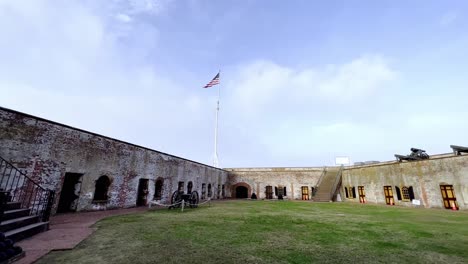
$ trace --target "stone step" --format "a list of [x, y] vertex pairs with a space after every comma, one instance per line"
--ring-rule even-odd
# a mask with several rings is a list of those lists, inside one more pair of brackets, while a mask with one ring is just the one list
[[21, 227], [4, 233], [7, 238], [11, 239], [16, 242], [20, 241], [21, 240], [32, 236], [38, 233], [48, 230], [48, 228], [49, 222], [38, 222], [40, 223], [36, 223]]
[[16, 209], [12, 210], [9, 210], [4, 212], [3, 218], [2, 221], [10, 220], [16, 218], [24, 217], [25, 216], [29, 216], [30, 212], [30, 209]]
[[5, 209], [6, 210], [11, 210], [20, 209], [21, 207], [21, 203], [19, 202], [7, 202]]
[[39, 222], [39, 216], [33, 216], [26, 216], [12, 219], [1, 222], [0, 227], [0, 232], [6, 232], [15, 229], [32, 224]]

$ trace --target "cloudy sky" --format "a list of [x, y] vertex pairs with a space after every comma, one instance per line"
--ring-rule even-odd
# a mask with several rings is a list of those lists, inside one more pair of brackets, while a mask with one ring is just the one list
[[[219, 125], [219, 158], [221, 167], [306, 166], [333, 165], [336, 156], [349, 156], [351, 161], [392, 160], [395, 153], [407, 154], [411, 147], [424, 148], [430, 154], [450, 152], [449, 144], [468, 145], [468, 1], [385, 1], [181, 0], [0, 0], [0, 106], [24, 112], [208, 164], [212, 164], [217, 89], [221, 88], [221, 105]], [[202, 88], [216, 73], [221, 68], [221, 85], [208, 89]]]

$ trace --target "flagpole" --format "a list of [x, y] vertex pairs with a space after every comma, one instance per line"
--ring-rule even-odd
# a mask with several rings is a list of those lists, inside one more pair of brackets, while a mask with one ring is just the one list
[[[218, 167], [219, 165], [218, 154], [217, 150], [218, 134], [218, 122], [219, 112], [220, 106], [219, 108], [220, 96], [220, 83], [219, 81], [218, 88], [218, 94], [216, 112], [216, 120], [215, 129], [214, 148], [214, 156], [213, 165], [214, 167]], [[220, 70], [219, 73], [217, 74], [220, 74]], [[219, 77], [220, 79], [220, 76]]]

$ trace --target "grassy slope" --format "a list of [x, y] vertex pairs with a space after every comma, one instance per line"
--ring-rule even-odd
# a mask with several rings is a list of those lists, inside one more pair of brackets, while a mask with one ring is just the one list
[[220, 263], [308, 263], [314, 262], [327, 263], [351, 263], [355, 262], [392, 263], [468, 263], [468, 212], [454, 212], [446, 210], [414, 209], [397, 207], [338, 203], [314, 203], [278, 201], [227, 201], [214, 204], [212, 207], [204, 207], [185, 211], [161, 210], [146, 213], [108, 218], [96, 224], [99, 230], [73, 250], [62, 252], [52, 252], [38, 263]]

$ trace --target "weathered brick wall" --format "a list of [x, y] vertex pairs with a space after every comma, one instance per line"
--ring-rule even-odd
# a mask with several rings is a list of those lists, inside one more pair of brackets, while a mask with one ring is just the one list
[[[184, 181], [186, 186], [189, 181], [193, 181], [193, 189], [201, 193], [201, 183], [212, 184], [213, 188], [213, 198], [216, 198], [218, 185], [225, 185], [227, 181], [227, 172], [213, 167], [170, 155], [102, 136], [6, 109], [0, 107], [0, 156], [11, 162], [44, 187], [56, 190], [55, 212], [64, 178], [65, 173], [70, 172], [83, 174], [77, 210], [86, 210], [101, 209], [99, 205], [92, 203], [95, 187], [95, 181], [104, 174], [112, 180], [109, 190], [109, 200], [105, 208], [130, 207], [136, 205], [138, 184], [140, 178], [149, 179], [149, 189], [148, 200], [152, 199], [155, 189], [155, 182], [159, 177], [164, 179], [162, 202], [168, 203], [172, 192], [176, 190], [179, 181]], [[231, 195], [226, 188], [226, 196]]]
[[302, 186], [308, 186], [310, 192], [310, 187], [316, 187], [324, 168], [321, 167], [317, 168], [246, 168], [224, 169], [228, 171], [229, 187], [233, 196], [234, 194], [236, 186], [240, 185], [249, 188], [250, 194], [254, 191], [259, 199], [264, 199], [266, 196], [266, 186], [272, 186], [273, 188], [277, 186], [283, 186], [287, 188], [286, 196], [290, 199], [301, 199], [302, 194], [301, 189]]
[[[356, 186], [356, 195], [358, 196], [357, 186], [364, 186], [367, 202], [385, 204], [384, 186], [392, 186], [395, 202], [397, 205], [410, 206], [415, 206], [409, 201], [398, 201], [395, 187], [412, 186], [414, 191], [415, 199], [420, 200], [423, 207], [430, 208], [443, 208], [443, 202], [440, 189], [440, 185], [453, 185], [454, 190], [458, 204], [461, 209], [468, 209], [468, 155], [459, 156], [449, 155], [445, 155], [427, 160], [410, 162], [389, 162], [384, 164], [365, 166], [361, 166], [346, 168], [343, 173], [341, 194], [344, 198], [344, 186]], [[343, 199], [350, 202], [359, 202], [359, 198], [349, 199]]]

